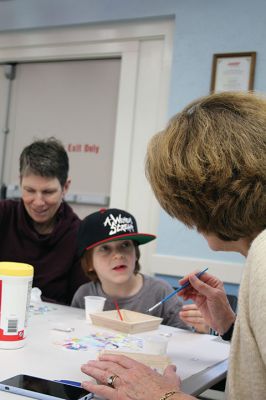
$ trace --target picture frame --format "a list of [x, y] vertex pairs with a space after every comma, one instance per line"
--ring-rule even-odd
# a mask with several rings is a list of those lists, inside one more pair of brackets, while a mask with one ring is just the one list
[[211, 83], [210, 92], [213, 93], [225, 91], [248, 91], [253, 90], [254, 82], [255, 69], [256, 59], [256, 52], [250, 51], [252, 52], [229, 53], [215, 54], [213, 55], [212, 70]]

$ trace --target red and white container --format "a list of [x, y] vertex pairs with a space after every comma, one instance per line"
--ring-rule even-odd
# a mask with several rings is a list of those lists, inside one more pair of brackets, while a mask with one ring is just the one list
[[28, 315], [29, 309], [33, 275], [33, 267], [28, 264], [12, 262], [0, 262], [0, 349], [16, 349], [24, 346], [27, 334]]

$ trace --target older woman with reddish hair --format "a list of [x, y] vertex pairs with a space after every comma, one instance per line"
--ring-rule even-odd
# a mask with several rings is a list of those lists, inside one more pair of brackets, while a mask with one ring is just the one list
[[[188, 278], [191, 285], [181, 293], [184, 299], [193, 299], [208, 324], [226, 339], [232, 338], [229, 369], [227, 383], [227, 398], [231, 400], [255, 400], [265, 398], [266, 388], [266, 337], [265, 333], [266, 319], [266, 123], [266, 99], [251, 93], [236, 93], [230, 92], [210, 95], [194, 101], [171, 119], [166, 129], [153, 137], [148, 148], [146, 166], [147, 175], [157, 199], [164, 210], [190, 228], [195, 229], [206, 239], [211, 249], [237, 252], [247, 257], [239, 292], [238, 311], [237, 317], [229, 305], [222, 281], [207, 273], [199, 280], [193, 273], [181, 280], [180, 285]], [[98, 361], [92, 361], [82, 367], [82, 371], [102, 382], [98, 386], [88, 382], [84, 383], [84, 387], [111, 400], [182, 400], [194, 398], [181, 392], [180, 382], [173, 366], [167, 368], [163, 376], [132, 360], [117, 356], [104, 356]], [[112, 387], [105, 386], [114, 374], [115, 378]]]

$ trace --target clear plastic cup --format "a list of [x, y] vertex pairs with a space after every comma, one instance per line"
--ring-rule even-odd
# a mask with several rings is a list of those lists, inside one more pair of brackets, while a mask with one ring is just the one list
[[153, 336], [145, 337], [144, 340], [143, 345], [143, 349], [144, 353], [151, 354], [161, 355], [165, 355], [167, 353], [168, 339], [168, 338], [159, 335], [155, 335]]
[[104, 306], [106, 299], [106, 298], [99, 296], [86, 296], [84, 297], [85, 305], [85, 315], [87, 320], [91, 322], [90, 314], [93, 313], [95, 313], [103, 311]]

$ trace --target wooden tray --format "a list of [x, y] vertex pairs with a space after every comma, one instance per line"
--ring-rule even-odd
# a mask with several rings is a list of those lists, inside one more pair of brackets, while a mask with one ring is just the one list
[[171, 359], [168, 356], [164, 355], [156, 355], [140, 353], [120, 352], [118, 349], [117, 351], [111, 350], [104, 350], [99, 353], [102, 355], [106, 354], [117, 355], [124, 355], [135, 360], [144, 364], [152, 368], [157, 370], [158, 372], [161, 371], [163, 372], [166, 367], [172, 363]]
[[102, 326], [108, 328], [119, 331], [129, 333], [137, 333], [157, 329], [162, 321], [162, 318], [152, 316], [145, 314], [123, 309], [120, 310], [123, 320], [123, 322], [120, 318], [116, 310], [105, 311], [98, 313], [94, 313], [90, 314], [91, 320], [94, 325]]

